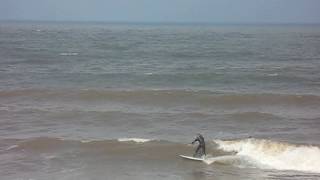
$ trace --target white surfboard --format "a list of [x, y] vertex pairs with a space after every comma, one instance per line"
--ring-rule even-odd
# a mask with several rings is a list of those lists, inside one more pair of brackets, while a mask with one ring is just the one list
[[198, 161], [202, 161], [205, 159], [203, 158], [193, 157], [191, 156], [179, 155], [180, 157], [190, 160]]

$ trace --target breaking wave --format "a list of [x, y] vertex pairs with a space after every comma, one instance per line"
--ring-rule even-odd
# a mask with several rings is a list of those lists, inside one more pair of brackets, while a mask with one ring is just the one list
[[[208, 142], [207, 150], [208, 156], [202, 161], [207, 164], [219, 163], [241, 167], [254, 167], [262, 169], [289, 170], [316, 173], [320, 173], [320, 148], [316, 146], [298, 145], [288, 143], [278, 142], [270, 140], [249, 138], [250, 139], [232, 140], [214, 140], [213, 143]], [[194, 151], [194, 147], [184, 143], [180, 143], [161, 140], [157, 140], [137, 138], [122, 138], [106, 140], [66, 140], [58, 138], [54, 138], [40, 137], [40, 138], [13, 140], [8, 140], [6, 147], [0, 148], [1, 152], [27, 152], [42, 153], [47, 155], [59, 157], [59, 153], [63, 157], [63, 152], [85, 152], [94, 156], [96, 152], [101, 152], [105, 155], [112, 155], [116, 157], [121, 157], [125, 156], [151, 160], [155, 159], [163, 161], [177, 161], [179, 154], [192, 155]]]
[[264, 168], [282, 170], [290, 170], [311, 172], [320, 173], [320, 148], [315, 146], [300, 145], [296, 145], [292, 144], [273, 141], [269, 140], [249, 138], [250, 139], [234, 140], [230, 140], [226, 141], [222, 140], [214, 140], [215, 143], [218, 144], [218, 148], [224, 151], [229, 152], [234, 152], [237, 156], [241, 156], [250, 161], [260, 168]]

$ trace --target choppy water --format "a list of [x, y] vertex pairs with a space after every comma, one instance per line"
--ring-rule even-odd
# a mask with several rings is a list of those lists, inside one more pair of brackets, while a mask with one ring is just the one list
[[[198, 25], [120, 24], [0, 22], [0, 179], [169, 179], [320, 179], [320, 173], [320, 39], [320, 26], [297, 26], [274, 25], [264, 26]], [[199, 131], [205, 136], [209, 155], [205, 162], [192, 162], [178, 158], [179, 154], [192, 154], [195, 147], [188, 145]]]

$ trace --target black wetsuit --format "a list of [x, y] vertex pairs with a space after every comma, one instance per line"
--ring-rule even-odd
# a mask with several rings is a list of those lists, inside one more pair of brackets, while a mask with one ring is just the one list
[[201, 157], [205, 155], [206, 155], [205, 147], [205, 143], [204, 138], [201, 134], [198, 134], [198, 136], [196, 138], [192, 143], [193, 145], [197, 140], [199, 143], [199, 144], [193, 156], [196, 157]]

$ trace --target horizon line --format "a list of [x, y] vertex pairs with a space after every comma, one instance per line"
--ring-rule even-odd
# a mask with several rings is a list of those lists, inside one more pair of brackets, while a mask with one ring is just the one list
[[45, 20], [23, 19], [0, 19], [0, 22], [29, 22], [50, 23], [80, 23], [78, 24], [85, 23], [107, 24], [117, 24], [148, 25], [200, 25], [312, 25], [320, 25], [320, 22], [211, 22], [203, 21], [199, 22], [191, 21], [124, 21], [118, 20], [120, 21], [102, 20]]

